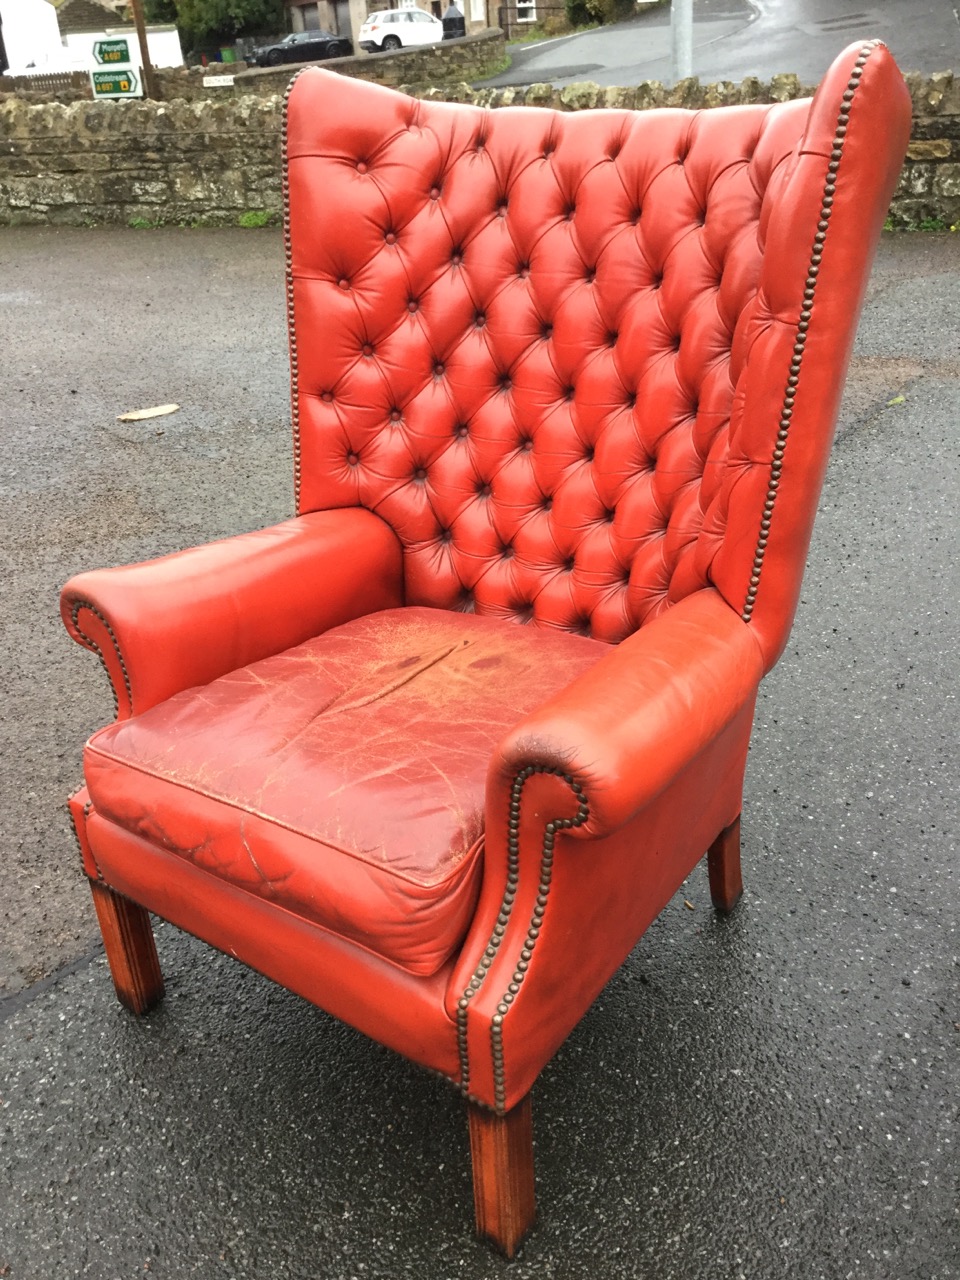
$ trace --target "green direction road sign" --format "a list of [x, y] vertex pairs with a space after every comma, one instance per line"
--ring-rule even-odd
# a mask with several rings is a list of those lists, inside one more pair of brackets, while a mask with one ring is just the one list
[[129, 46], [127, 39], [111, 39], [107, 40], [99, 40], [94, 43], [93, 52], [95, 59], [100, 65], [126, 64], [130, 63]]
[[95, 98], [125, 98], [142, 96], [142, 89], [133, 68], [125, 67], [107, 71], [91, 71], [92, 89]]

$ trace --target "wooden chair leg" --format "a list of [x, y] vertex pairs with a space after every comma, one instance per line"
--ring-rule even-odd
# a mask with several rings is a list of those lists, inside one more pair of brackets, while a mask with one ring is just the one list
[[536, 1211], [535, 1197], [531, 1100], [529, 1094], [503, 1117], [473, 1103], [468, 1103], [468, 1111], [477, 1235], [491, 1242], [510, 1259], [515, 1255], [523, 1239], [533, 1224]]
[[160, 1001], [164, 993], [164, 984], [149, 916], [144, 908], [118, 894], [104, 884], [91, 880], [90, 885], [109, 964], [118, 999], [135, 1014], [143, 1014]]
[[740, 816], [721, 832], [710, 847], [708, 854], [708, 866], [710, 890], [713, 904], [722, 913], [731, 913], [743, 893], [740, 856]]

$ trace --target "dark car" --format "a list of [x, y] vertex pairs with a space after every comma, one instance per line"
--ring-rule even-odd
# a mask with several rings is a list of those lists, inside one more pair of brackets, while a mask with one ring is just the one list
[[353, 55], [353, 46], [349, 39], [324, 30], [308, 30], [289, 34], [277, 43], [254, 48], [246, 58], [247, 62], [259, 66], [275, 66], [284, 63], [299, 63]]

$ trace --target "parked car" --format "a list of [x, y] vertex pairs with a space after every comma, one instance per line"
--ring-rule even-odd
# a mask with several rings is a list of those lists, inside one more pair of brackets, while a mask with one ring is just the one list
[[258, 66], [275, 66], [284, 63], [300, 63], [353, 55], [354, 49], [349, 39], [324, 30], [308, 30], [289, 34], [279, 42], [254, 48], [245, 60]]
[[360, 28], [358, 42], [361, 49], [370, 52], [390, 51], [405, 47], [438, 43], [443, 39], [443, 23], [431, 14], [419, 8], [406, 9], [390, 9], [371, 13]]

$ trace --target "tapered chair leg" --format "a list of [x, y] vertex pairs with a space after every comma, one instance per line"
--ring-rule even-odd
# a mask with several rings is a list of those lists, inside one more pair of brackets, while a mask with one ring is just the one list
[[740, 816], [721, 832], [710, 847], [708, 854], [709, 885], [713, 904], [720, 912], [729, 913], [734, 909], [743, 892], [740, 856]]
[[477, 1235], [491, 1242], [509, 1258], [513, 1257], [534, 1221], [536, 1211], [534, 1177], [531, 1098], [529, 1094], [503, 1117], [473, 1103], [468, 1103], [468, 1111]]
[[164, 993], [164, 984], [149, 916], [146, 910], [103, 884], [91, 880], [90, 885], [109, 964], [118, 999], [135, 1014], [143, 1014], [160, 1001]]

